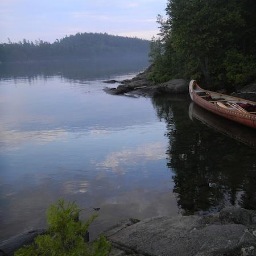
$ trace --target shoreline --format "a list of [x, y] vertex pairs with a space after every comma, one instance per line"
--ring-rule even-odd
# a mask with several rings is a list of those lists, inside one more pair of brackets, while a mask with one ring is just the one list
[[[224, 208], [218, 213], [201, 216], [194, 215], [188, 216], [177, 216], [175, 217], [165, 216], [146, 219], [140, 221], [131, 219], [121, 223], [103, 233], [112, 245], [110, 256], [150, 256], [168, 255], [177, 256], [237, 256], [241, 255], [246, 256], [252, 256], [256, 255], [256, 211], [243, 209], [243, 208], [233, 206]], [[0, 245], [0, 256], [13, 255], [14, 251], [21, 247], [22, 245], [31, 243], [36, 236], [43, 233], [44, 229], [21, 234], [4, 241]]]
[[112, 243], [115, 250], [124, 254], [118, 254], [113, 251], [112, 256], [123, 255], [131, 255], [149, 256], [167, 255], [178, 256], [233, 256], [244, 255], [251, 256], [256, 255], [256, 212], [236, 207], [227, 207], [216, 214], [212, 214], [204, 216], [195, 216], [197, 215], [170, 217], [166, 216], [147, 219], [137, 223], [120, 227], [112, 230], [107, 233], [107, 237]]
[[[153, 97], [165, 94], [188, 94], [189, 81], [184, 79], [172, 79], [168, 81], [163, 83], [155, 84], [147, 78], [149, 73], [151, 72], [151, 65], [146, 70], [140, 73], [131, 79], [126, 80], [122, 81], [112, 80], [107, 80], [103, 83], [110, 84], [118, 84], [118, 87], [105, 87], [104, 90], [107, 94], [116, 95], [134, 97]], [[256, 101], [256, 83], [252, 83], [242, 88], [236, 92], [233, 92], [231, 95], [249, 100]]]
[[103, 81], [107, 84], [112, 84], [116, 83], [120, 84], [116, 87], [105, 87], [104, 90], [107, 93], [113, 95], [121, 95], [133, 97], [153, 97], [158, 95], [167, 94], [184, 94], [188, 93], [188, 86], [189, 82], [184, 79], [174, 79], [164, 83], [155, 84], [147, 78], [148, 74], [151, 70], [151, 66], [144, 71], [140, 73], [131, 79], [126, 80], [122, 81], [111, 80]]

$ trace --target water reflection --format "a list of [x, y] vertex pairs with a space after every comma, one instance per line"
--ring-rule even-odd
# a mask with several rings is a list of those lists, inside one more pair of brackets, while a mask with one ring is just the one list
[[129, 59], [125, 58], [116, 58], [112, 59], [101, 59], [79, 60], [61, 61], [39, 62], [17, 63], [0, 63], [0, 80], [5, 79], [12, 79], [25, 78], [32, 82], [33, 80], [45, 78], [52, 76], [60, 76], [58, 77], [76, 81], [80, 81], [100, 79], [106, 79], [110, 77], [114, 74], [116, 75], [120, 74], [131, 73], [145, 69], [149, 65], [148, 58], [140, 58], [135, 60], [134, 58]]
[[172, 169], [175, 174], [173, 177], [174, 185], [173, 191], [177, 194], [177, 204], [186, 216], [188, 214], [201, 213], [211, 211], [216, 211], [225, 206], [230, 205], [239, 205], [248, 209], [256, 209], [256, 169], [255, 150], [248, 146], [215, 130], [210, 129], [205, 125], [197, 120], [191, 121], [188, 114], [189, 104], [190, 102], [186, 99], [162, 98], [160, 97], [153, 100], [153, 104], [157, 112], [160, 119], [164, 119], [167, 124], [167, 130], [166, 135], [169, 141], [169, 146], [167, 151], [168, 161], [167, 166]]
[[203, 123], [212, 128], [228, 136], [245, 144], [254, 148], [256, 148], [256, 135], [255, 130], [246, 127], [235, 123], [229, 120], [225, 119], [213, 114], [210, 112], [203, 109], [197, 105], [193, 103], [191, 103], [189, 107], [189, 115], [191, 119], [195, 118], [199, 120]]
[[156, 142], [155, 143], [147, 144], [143, 144], [136, 148], [127, 149], [127, 148], [120, 151], [110, 153], [103, 162], [98, 163], [97, 166], [101, 168], [101, 169], [104, 168], [112, 170], [114, 172], [120, 172], [124, 173], [126, 168], [124, 168], [131, 165], [135, 165], [139, 162], [144, 161], [155, 161], [165, 159], [165, 143]]
[[[101, 208], [99, 217], [94, 224], [93, 232], [98, 233], [124, 219], [131, 217], [141, 219], [158, 215], [177, 214], [176, 198], [170, 193], [172, 189], [170, 172], [166, 166], [166, 158], [165, 153], [167, 144], [164, 136], [165, 128], [165, 123], [159, 121], [149, 99], [137, 99], [125, 97], [115, 97], [103, 92], [104, 84], [101, 79], [93, 81], [80, 77], [78, 81], [57, 76], [49, 77], [43, 77], [35, 73], [35, 79], [29, 80], [29, 76], [19, 79], [6, 75], [7, 79], [0, 80], [1, 95], [0, 106], [0, 119], [1, 123], [0, 134], [0, 241], [28, 229], [45, 227], [45, 212], [49, 205], [60, 198], [71, 201], [76, 201], [81, 208], [86, 209], [83, 213], [85, 219], [92, 213], [93, 206]], [[120, 74], [113, 73], [111, 78], [116, 79]], [[127, 79], [126, 73], [119, 79]]]
[[26, 144], [33, 142], [37, 144], [46, 144], [52, 142], [52, 141], [61, 140], [65, 139], [67, 137], [67, 133], [65, 130], [61, 129], [51, 130], [31, 131], [27, 131], [11, 130], [5, 129], [2, 127], [0, 127], [1, 141], [0, 148], [0, 152], [4, 150], [18, 150], [16, 149], [23, 147], [25, 143]]
[[[70, 67], [63, 73], [58, 74], [56, 69], [29, 71], [14, 70], [1, 75], [0, 82], [1, 93], [0, 98], [0, 119], [1, 123], [0, 134], [0, 240], [31, 228], [38, 228], [45, 225], [45, 212], [49, 205], [60, 198], [77, 202], [81, 208], [85, 208], [84, 217], [91, 215], [93, 206], [101, 208], [99, 217], [94, 224], [92, 232], [97, 233], [115, 224], [120, 220], [133, 217], [140, 219], [161, 215], [179, 215], [179, 209], [185, 214], [215, 210], [229, 204], [237, 204], [254, 210], [256, 204], [255, 200], [256, 176], [255, 150], [206, 126], [198, 120], [189, 118], [188, 111], [190, 102], [187, 97], [159, 97], [151, 100], [144, 98], [115, 97], [104, 93], [102, 78], [108, 77], [108, 64], [102, 72], [99, 63], [86, 74], [85, 69], [90, 70], [90, 67]], [[111, 78], [118, 77], [119, 68], [115, 66], [116, 71]], [[97, 78], [93, 74], [93, 69], [98, 69]], [[125, 72], [123, 79], [128, 78]], [[24, 76], [24, 79], [16, 79]]]

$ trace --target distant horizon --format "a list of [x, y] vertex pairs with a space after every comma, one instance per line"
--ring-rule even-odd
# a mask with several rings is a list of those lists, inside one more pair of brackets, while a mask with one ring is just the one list
[[150, 40], [159, 33], [159, 25], [157, 22], [157, 16], [165, 14], [167, 0], [131, 0], [127, 1], [111, 0], [107, 1], [101, 0], [88, 1], [80, 0], [69, 0], [57, 1], [47, 0], [43, 1], [23, 0], [0, 0], [0, 7], [1, 12], [0, 19], [0, 42], [4, 43], [8, 43], [8, 38], [13, 42], [19, 42], [25, 39], [33, 42], [40, 39], [46, 42], [52, 43], [61, 38], [75, 34], [81, 31], [94, 31], [91, 33], [106, 33], [112, 35]]
[[18, 43], [12, 42], [1, 44], [0, 60], [1, 62], [30, 61], [54, 60], [77, 59], [105, 58], [112, 59], [116, 57], [129, 59], [144, 58], [148, 58], [150, 47], [150, 41], [141, 39], [110, 35], [106, 33], [78, 33], [75, 35], [71, 35], [51, 43], [41, 40], [33, 42], [25, 39]]
[[63, 36], [65, 37], [60, 38], [56, 38], [54, 41], [50, 42], [42, 38], [38, 38], [34, 40], [30, 40], [26, 38], [22, 38], [22, 39], [17, 41], [13, 41], [11, 38], [7, 38], [7, 42], [1, 42], [0, 40], [0, 44], [4, 44], [7, 43], [7, 44], [11, 42], [12, 43], [19, 43], [24, 41], [22, 40], [27, 40], [27, 41], [35, 43], [36, 41], [40, 40], [44, 42], [50, 43], [51, 44], [57, 41], [58, 40], [64, 39], [66, 37], [75, 36], [77, 34], [86, 34], [84, 33], [91, 34], [106, 34], [110, 36], [113, 36], [127, 38], [143, 40], [147, 41], [151, 41], [151, 39], [147, 39], [141, 38], [134, 36], [125, 36], [110, 34], [106, 32], [76, 32], [78, 33], [67, 35]]

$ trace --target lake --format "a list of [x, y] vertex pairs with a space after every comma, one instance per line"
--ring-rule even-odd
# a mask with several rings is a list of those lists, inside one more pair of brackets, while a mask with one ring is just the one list
[[7, 65], [0, 64], [0, 231], [0, 241], [22, 232], [46, 226], [45, 215], [47, 208], [53, 203], [62, 198], [68, 201], [74, 201], [82, 208], [81, 219], [85, 219], [95, 213], [94, 208], [99, 208], [98, 217], [90, 228], [90, 236], [95, 237], [101, 232], [122, 220], [130, 218], [140, 219], [164, 215], [174, 216], [176, 215], [205, 214], [218, 211], [226, 206], [235, 205], [250, 209], [256, 209], [256, 134], [254, 130], [220, 119], [192, 104], [188, 96], [175, 96], [167, 95], [155, 98], [137, 98], [108, 95], [103, 90], [107, 84], [103, 82], [108, 79], [123, 80], [133, 77], [148, 66], [145, 62], [127, 63], [120, 61], [110, 62], [97, 60], [66, 63], [38, 63]]

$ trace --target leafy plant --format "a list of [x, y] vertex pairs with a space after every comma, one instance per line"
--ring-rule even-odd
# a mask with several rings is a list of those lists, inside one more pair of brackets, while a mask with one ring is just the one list
[[98, 215], [93, 215], [84, 223], [79, 220], [79, 214], [81, 210], [78, 207], [74, 202], [66, 202], [63, 200], [59, 200], [58, 202], [50, 207], [47, 213], [47, 220], [49, 227], [46, 234], [36, 237], [34, 243], [24, 247], [15, 252], [15, 256], [60, 256], [99, 256], [97, 255], [106, 256], [109, 254], [111, 247], [110, 243], [102, 236], [92, 244], [87, 243], [85, 239], [89, 226]]

